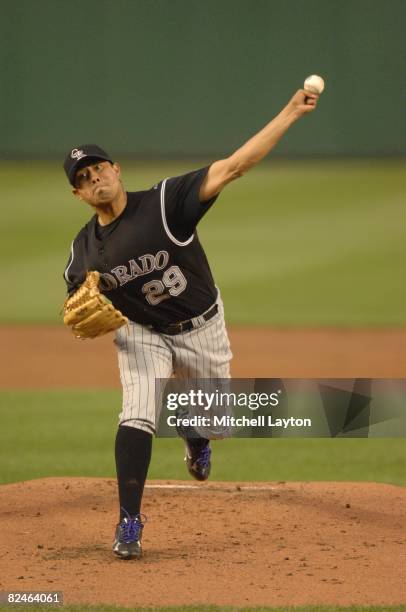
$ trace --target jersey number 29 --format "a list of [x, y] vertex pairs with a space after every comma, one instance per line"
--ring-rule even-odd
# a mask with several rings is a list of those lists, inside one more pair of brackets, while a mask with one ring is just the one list
[[184, 291], [187, 285], [187, 281], [185, 277], [178, 266], [172, 266], [165, 271], [161, 280], [152, 280], [144, 284], [141, 291], [145, 294], [146, 299], [150, 305], [155, 306], [162, 302], [164, 300], [173, 296], [177, 296]]

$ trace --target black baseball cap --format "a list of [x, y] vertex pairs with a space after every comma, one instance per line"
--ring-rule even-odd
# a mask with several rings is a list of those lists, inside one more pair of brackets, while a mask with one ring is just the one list
[[80, 145], [72, 149], [67, 156], [64, 163], [64, 169], [70, 183], [74, 186], [74, 181], [76, 173], [80, 168], [89, 165], [98, 160], [113, 162], [110, 156], [101, 148], [94, 144], [83, 144], [85, 145]]

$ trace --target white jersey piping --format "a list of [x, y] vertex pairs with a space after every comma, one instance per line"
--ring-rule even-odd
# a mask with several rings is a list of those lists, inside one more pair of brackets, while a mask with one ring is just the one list
[[70, 283], [70, 280], [68, 276], [68, 272], [70, 267], [72, 264], [74, 257], [73, 244], [74, 246], [74, 239], [71, 244], [71, 260], [66, 269], [65, 270], [64, 275], [66, 282]]
[[176, 239], [170, 231], [169, 227], [167, 223], [165, 211], [165, 191], [166, 181], [169, 179], [164, 179], [162, 183], [161, 190], [161, 196], [160, 194], [161, 201], [161, 209], [162, 219], [165, 231], [172, 242], [178, 246], [186, 246], [191, 243], [194, 237], [194, 233], [187, 241], [183, 242]]

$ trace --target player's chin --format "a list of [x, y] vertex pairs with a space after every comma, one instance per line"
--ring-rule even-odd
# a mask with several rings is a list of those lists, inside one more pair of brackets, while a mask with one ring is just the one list
[[95, 202], [97, 205], [101, 205], [109, 203], [111, 201], [113, 194], [111, 190], [106, 188], [102, 188], [104, 189], [98, 189], [95, 195]]

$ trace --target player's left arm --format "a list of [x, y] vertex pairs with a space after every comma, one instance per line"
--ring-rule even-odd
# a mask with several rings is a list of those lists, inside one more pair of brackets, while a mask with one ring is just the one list
[[315, 109], [319, 96], [308, 91], [300, 89], [294, 95], [280, 113], [261, 130], [227, 158], [212, 163], [199, 191], [199, 202], [206, 202], [219, 193], [230, 182], [240, 177], [264, 158], [274, 147], [286, 132], [299, 118]]

